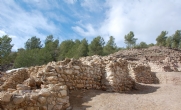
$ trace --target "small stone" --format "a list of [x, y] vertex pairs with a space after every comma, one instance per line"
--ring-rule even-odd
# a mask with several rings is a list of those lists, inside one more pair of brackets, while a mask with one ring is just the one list
[[12, 94], [8, 93], [9, 92], [3, 93], [5, 92], [0, 92], [0, 101], [5, 102], [10, 102], [10, 101]]
[[49, 104], [48, 106], [48, 110], [52, 110], [54, 106], [55, 105]]
[[47, 88], [44, 88], [40, 90], [39, 95], [47, 97], [50, 96], [51, 93], [50, 92]]
[[82, 84], [77, 84], [77, 87], [80, 88], [84, 87], [84, 85]]
[[34, 107], [27, 107], [27, 110], [34, 110]]
[[57, 81], [58, 79], [58, 77], [56, 76], [52, 76], [45, 78], [49, 81]]
[[24, 97], [22, 96], [16, 96], [14, 97], [13, 98], [13, 103], [15, 104], [19, 104], [23, 102], [24, 101]]
[[46, 102], [46, 98], [44, 97], [39, 97], [38, 100], [41, 104], [45, 104]]
[[49, 72], [53, 69], [55, 69], [51, 66], [48, 66], [45, 68], [45, 72]]
[[47, 107], [48, 106], [43, 106], [39, 109], [42, 110], [48, 110]]
[[62, 96], [67, 96], [67, 91], [65, 90], [61, 90], [60, 92]]
[[62, 104], [57, 104], [59, 105], [55, 105], [53, 109], [54, 110], [61, 110], [62, 108]]
[[68, 69], [64, 71], [66, 72], [64, 73], [68, 74], [72, 74], [73, 70], [69, 69]]
[[61, 87], [60, 85], [60, 89], [67, 90], [67, 86], [66, 85], [62, 85]]
[[78, 66], [72, 66], [76, 69], [80, 69], [80, 67]]

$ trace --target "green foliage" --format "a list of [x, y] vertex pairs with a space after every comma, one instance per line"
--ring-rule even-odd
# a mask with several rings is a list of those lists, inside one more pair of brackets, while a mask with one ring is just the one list
[[172, 40], [173, 40], [172, 36], [168, 37], [167, 36], [166, 43], [166, 47], [167, 47], [171, 48], [172, 46]]
[[76, 58], [88, 56], [88, 50], [89, 52], [88, 47], [88, 43], [86, 39], [84, 38], [85, 39], [81, 40], [80, 44], [77, 50], [77, 57]]
[[0, 65], [7, 64], [11, 62], [10, 58], [12, 58], [10, 56], [11, 50], [13, 46], [14, 45], [10, 44], [12, 40], [9, 36], [8, 38], [8, 35], [3, 35], [5, 36], [0, 37]]
[[139, 44], [134, 47], [139, 49], [143, 48], [148, 48], [148, 44], [147, 46], [146, 42], [140, 42]]
[[181, 30], [177, 30], [173, 36], [172, 41], [172, 48], [179, 48], [179, 46], [181, 39]]
[[152, 43], [151, 43], [147, 45], [149, 46], [147, 47], [151, 47], [156, 45]]
[[115, 42], [115, 38], [112, 36], [110, 36], [110, 38], [106, 45], [105, 45], [103, 49], [104, 53], [104, 55], [108, 55], [113, 53], [117, 51], [117, 47]]
[[137, 38], [134, 38], [134, 34], [131, 30], [129, 34], [128, 32], [127, 36], [126, 34], [124, 38], [125, 40], [126, 45], [127, 43], [127, 48], [133, 48], [135, 46]]
[[39, 49], [42, 48], [41, 42], [39, 37], [38, 39], [36, 36], [33, 36], [30, 40], [29, 38], [25, 44], [25, 49], [27, 50], [39, 48]]
[[89, 48], [89, 53], [87, 53], [91, 56], [94, 55], [103, 55], [103, 47], [105, 43], [103, 38], [99, 36], [97, 36], [97, 37], [92, 40], [94, 41], [91, 41], [91, 42], [88, 48]]
[[60, 45], [59, 50], [59, 55], [58, 59], [61, 60], [65, 59], [66, 58], [76, 58], [76, 59], [80, 57], [87, 56], [88, 54], [88, 44], [86, 39], [84, 39], [81, 41], [77, 39], [77, 40], [74, 41], [70, 40], [63, 41]]
[[166, 41], [167, 37], [165, 36], [169, 33], [166, 31], [162, 31], [160, 35], [156, 38], [157, 44], [159, 46], [165, 46], [166, 45]]
[[73, 44], [71, 48], [69, 50], [66, 56], [69, 58], [79, 58], [78, 53], [77, 51], [80, 44], [81, 43], [80, 40], [76, 39]]
[[57, 39], [58, 40], [54, 40], [53, 35], [49, 35], [49, 37], [48, 35], [45, 41], [45, 47], [44, 47], [46, 51], [50, 52], [51, 53], [52, 61], [57, 61], [58, 54], [58, 50], [59, 40]]
[[17, 68], [22, 67], [27, 67], [41, 65], [45, 64], [51, 61], [52, 61], [51, 53], [45, 49], [33, 49], [29, 50], [23, 50], [19, 52], [15, 60], [14, 66]]
[[71, 52], [69, 52], [73, 50], [71, 50], [75, 43], [73, 42], [75, 41], [70, 40], [66, 40], [62, 42], [59, 47], [59, 55], [58, 59], [61, 60], [63, 60], [68, 57], [68, 58], [71, 57]]

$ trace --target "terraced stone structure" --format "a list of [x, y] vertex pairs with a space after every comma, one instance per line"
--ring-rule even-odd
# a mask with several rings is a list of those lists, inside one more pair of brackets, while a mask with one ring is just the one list
[[116, 92], [129, 91], [135, 88], [135, 83], [139, 82], [144, 83], [154, 83], [154, 79], [155, 77], [151, 75], [151, 69], [148, 65], [141, 63], [132, 63], [122, 59], [111, 56], [99, 57], [101, 56], [93, 56], [89, 57], [84, 57], [77, 60], [73, 59], [66, 59], [63, 61], [55, 62], [51, 62], [46, 65], [38, 66], [11, 71], [4, 73], [0, 76], [0, 110], [59, 110], [70, 109], [69, 96], [69, 91], [79, 89], [99, 89]]

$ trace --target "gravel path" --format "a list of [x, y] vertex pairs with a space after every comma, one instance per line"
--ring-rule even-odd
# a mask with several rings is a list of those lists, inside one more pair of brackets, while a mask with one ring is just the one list
[[181, 73], [168, 73], [164, 74], [162, 73], [158, 73], [157, 75], [161, 80], [162, 84], [140, 84], [137, 86], [140, 90], [134, 90], [130, 92], [122, 93], [114, 93], [98, 90], [86, 90], [84, 93], [83, 90], [71, 91], [70, 96], [70, 102], [72, 106], [73, 110], [181, 110]]

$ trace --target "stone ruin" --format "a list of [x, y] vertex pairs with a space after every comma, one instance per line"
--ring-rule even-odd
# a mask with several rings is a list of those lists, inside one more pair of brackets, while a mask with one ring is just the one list
[[171, 49], [163, 47], [155, 46], [154, 46], [147, 49], [136, 49], [124, 50], [114, 53], [113, 56], [120, 58], [122, 58], [128, 60], [129, 62], [133, 62], [140, 63], [138, 62], [145, 63], [151, 67], [151, 71], [154, 72], [177, 72], [181, 71], [181, 50]]
[[55, 62], [51, 62], [46, 65], [38, 66], [27, 68], [22, 68], [18, 70], [9, 71], [9, 72], [0, 74], [0, 110], [62, 110], [66, 109], [68, 110], [72, 108], [69, 102], [69, 91], [73, 90], [82, 89], [94, 89], [110, 91], [114, 92], [118, 92], [129, 91], [135, 88], [135, 83], [144, 83], [148, 84], [155, 83], [155, 78], [153, 74], [152, 76], [151, 68], [147, 65], [143, 63], [138, 63], [130, 62], [126, 60], [112, 56], [107, 56], [103, 57], [97, 56], [91, 56], [87, 57], [84, 57], [77, 60], [73, 59], [66, 59], [63, 61]]

